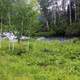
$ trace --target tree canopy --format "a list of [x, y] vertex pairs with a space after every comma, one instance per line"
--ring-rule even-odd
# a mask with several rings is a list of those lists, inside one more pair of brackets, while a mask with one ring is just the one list
[[[25, 1], [19, 0], [11, 0], [13, 1], [9, 0], [0, 0], [0, 5], [1, 3], [0, 8], [1, 15], [0, 13], [1, 16], [0, 18], [2, 23], [3, 24], [5, 24], [7, 22], [7, 25], [10, 25], [5, 28], [9, 30], [6, 31], [13, 31], [17, 33], [27, 35], [33, 32], [35, 32], [39, 25], [38, 26], [39, 22], [37, 18], [38, 14], [39, 15], [38, 11], [33, 8], [36, 7], [35, 4], [36, 6], [35, 1], [36, 0], [32, 0], [32, 2], [28, 3], [26, 2], [29, 0], [23, 0]], [[2, 16], [4, 18], [1, 19]], [[7, 20], [5, 21], [3, 20]], [[4, 23], [2, 22], [4, 21]]]

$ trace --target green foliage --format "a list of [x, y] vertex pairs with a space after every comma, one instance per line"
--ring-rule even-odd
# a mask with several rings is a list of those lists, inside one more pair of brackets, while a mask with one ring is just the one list
[[12, 8], [11, 1], [12, 0], [0, 0], [0, 16], [1, 18], [1, 14], [3, 18], [7, 17], [8, 12], [10, 12]]
[[49, 37], [55, 35], [53, 34], [57, 34], [53, 31], [50, 31], [46, 32], [41, 32], [33, 33], [32, 36], [36, 36], [37, 37], [42, 36]]
[[66, 27], [65, 35], [72, 36], [79, 36], [80, 34], [80, 23], [74, 23]]
[[[39, 24], [41, 24], [38, 20], [37, 18], [39, 14], [37, 10], [35, 10], [36, 7], [34, 2], [36, 2], [34, 0], [29, 4], [28, 4], [24, 1], [18, 0], [14, 1], [8, 0], [9, 1], [5, 0], [0, 0], [0, 5], [1, 3], [0, 8], [0, 13], [1, 11], [0, 16], [0, 23], [3, 25], [0, 25], [0, 28], [2, 31], [11, 31], [19, 33], [19, 35], [23, 35], [21, 34], [25, 35], [29, 35], [37, 31], [38, 29], [41, 25]], [[4, 29], [5, 26], [5, 30]]]
[[[21, 44], [16, 43], [15, 46], [15, 48], [13, 52], [12, 50], [10, 51], [8, 50], [8, 46], [9, 42], [7, 41], [3, 41], [2, 44], [2, 48], [0, 48], [0, 79], [3, 80], [14, 80], [12, 79], [17, 80], [80, 80], [80, 42], [79, 40], [75, 38], [76, 39], [74, 39], [67, 41], [61, 42], [56, 40], [52, 41], [49, 43], [50, 42], [31, 40], [28, 42], [24, 41], [26, 42], [21, 42]], [[17, 50], [22, 51], [21, 54], [22, 55], [15, 54], [19, 51]], [[76, 40], [75, 44], [74, 41], [74, 40]], [[26, 48], [26, 52], [25, 50]], [[13, 53], [14, 51], [14, 55]]]

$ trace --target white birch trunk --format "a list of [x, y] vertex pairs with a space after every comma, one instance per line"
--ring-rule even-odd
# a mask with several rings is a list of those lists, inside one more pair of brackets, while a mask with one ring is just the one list
[[0, 45], [0, 49], [2, 46], [2, 14], [1, 16], [1, 34]]

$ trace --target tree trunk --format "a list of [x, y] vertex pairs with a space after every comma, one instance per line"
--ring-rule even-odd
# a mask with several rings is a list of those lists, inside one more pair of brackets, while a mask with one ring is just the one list
[[77, 20], [77, 5], [76, 0], [75, 1], [75, 23]]
[[2, 28], [2, 23], [3, 25], [2, 18], [2, 14], [1, 17], [1, 35], [3, 31]]
[[70, 21], [70, 26], [72, 23], [72, 17], [71, 13], [72, 15], [71, 6], [71, 0], [70, 0], [69, 9], [70, 15], [69, 13]]

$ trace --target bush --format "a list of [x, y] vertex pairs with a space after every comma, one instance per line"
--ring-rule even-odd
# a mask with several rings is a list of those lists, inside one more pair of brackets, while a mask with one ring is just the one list
[[35, 33], [31, 36], [37, 36], [35, 37], [39, 36], [42, 36], [49, 37], [54, 35], [56, 33], [53, 31], [50, 31], [46, 32], [41, 32]]
[[80, 36], [80, 23], [74, 23], [68, 26], [67, 27], [65, 34], [67, 36]]

